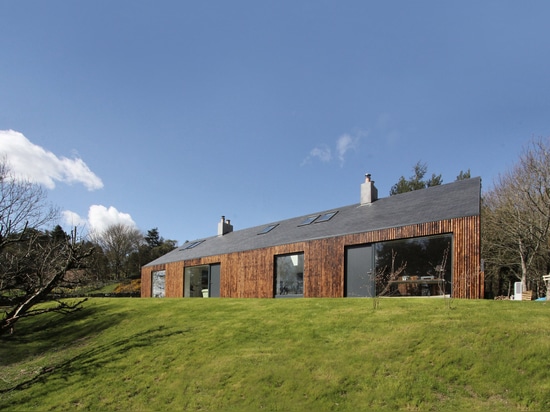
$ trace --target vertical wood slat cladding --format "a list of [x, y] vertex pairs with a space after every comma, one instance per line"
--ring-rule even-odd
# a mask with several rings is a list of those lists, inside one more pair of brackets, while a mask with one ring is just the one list
[[166, 296], [175, 297], [183, 297], [184, 283], [184, 262], [176, 262], [166, 265], [166, 277], [165, 292]]
[[304, 297], [342, 297], [344, 293], [344, 245], [342, 236], [336, 238], [322, 239], [309, 242], [308, 254], [304, 256], [304, 264], [308, 263], [307, 268], [304, 266]]
[[484, 280], [480, 268], [480, 216], [473, 216], [386, 229], [375, 231], [314, 240], [253, 250], [207, 257], [143, 268], [142, 273], [142, 296], [151, 296], [151, 273], [155, 270], [166, 269], [166, 297], [183, 297], [184, 267], [216, 263], [220, 263], [220, 297], [243, 297], [272, 298], [274, 291], [274, 256], [292, 253], [304, 253], [304, 297], [343, 297], [345, 272], [344, 259], [346, 246], [373, 243], [392, 240], [449, 233], [453, 233], [453, 247], [448, 259], [452, 259], [453, 280], [452, 293], [455, 298], [482, 298]]

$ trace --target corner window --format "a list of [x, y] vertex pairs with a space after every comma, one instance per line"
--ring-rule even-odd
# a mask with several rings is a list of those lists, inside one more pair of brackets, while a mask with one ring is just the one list
[[275, 256], [275, 274], [274, 278], [275, 283], [274, 287], [275, 291], [275, 297], [303, 297], [303, 283], [304, 261], [304, 253], [297, 253], [294, 254]]
[[156, 297], [160, 298], [165, 297], [165, 272], [166, 271], [163, 270], [159, 271], [153, 271], [152, 274], [152, 297]]

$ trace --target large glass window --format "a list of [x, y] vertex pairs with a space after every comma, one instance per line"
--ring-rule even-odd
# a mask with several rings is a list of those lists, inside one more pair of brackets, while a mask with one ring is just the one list
[[201, 266], [186, 267], [184, 275], [184, 297], [209, 297], [209, 272], [210, 268], [209, 265], [199, 265]]
[[165, 297], [165, 272], [166, 271], [163, 270], [159, 271], [153, 271], [152, 274], [152, 297]]
[[376, 295], [381, 296], [433, 296], [451, 294], [452, 278], [451, 267], [451, 260], [452, 234], [442, 235], [382, 242], [375, 245], [375, 265]]
[[275, 297], [299, 297], [303, 296], [303, 283], [304, 261], [304, 253], [296, 253], [298, 254], [281, 255], [275, 257], [275, 283], [274, 287], [275, 291]]

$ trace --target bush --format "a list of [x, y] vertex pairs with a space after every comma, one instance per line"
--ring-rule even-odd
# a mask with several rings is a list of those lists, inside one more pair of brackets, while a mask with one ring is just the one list
[[141, 291], [141, 279], [134, 279], [129, 282], [125, 282], [121, 283], [114, 289], [114, 293], [140, 293]]

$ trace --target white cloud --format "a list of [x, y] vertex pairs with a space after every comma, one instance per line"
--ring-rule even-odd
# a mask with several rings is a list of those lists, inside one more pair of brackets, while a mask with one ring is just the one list
[[[348, 152], [356, 149], [361, 136], [365, 136], [367, 134], [359, 131], [355, 137], [348, 134], [344, 134], [337, 138], [335, 145], [335, 153], [342, 167], [345, 162], [345, 157]], [[324, 163], [330, 163], [333, 159], [333, 153], [330, 147], [326, 145], [320, 145], [311, 150], [307, 157], [303, 160], [302, 165], [308, 164], [315, 158]]]
[[67, 210], [62, 212], [62, 218], [65, 224], [70, 227], [70, 229], [74, 228], [75, 227], [83, 227], [87, 226], [87, 220], [84, 218], [80, 217], [77, 213], [70, 211]]
[[11, 170], [15, 176], [26, 179], [33, 182], [41, 184], [50, 189], [55, 188], [55, 181], [63, 182], [68, 184], [81, 183], [89, 190], [95, 190], [103, 187], [103, 183], [99, 177], [92, 172], [82, 159], [78, 158], [71, 159], [64, 157], [57, 157], [54, 153], [50, 152], [39, 146], [32, 143], [21, 133], [11, 130], [0, 130], [0, 156], [6, 156], [9, 165]]
[[324, 145], [323, 146], [312, 149], [309, 156], [318, 158], [320, 161], [325, 162], [329, 162], [332, 158], [332, 153], [330, 148]]
[[89, 209], [87, 219], [80, 216], [76, 213], [71, 211], [65, 211], [62, 213], [65, 224], [71, 227], [78, 226], [85, 226], [89, 232], [102, 232], [110, 226], [117, 224], [122, 224], [136, 228], [138, 227], [129, 214], [121, 212], [112, 206], [108, 207], [108, 208], [102, 205], [92, 205]]
[[345, 156], [348, 151], [353, 150], [357, 147], [359, 137], [353, 138], [348, 134], [344, 134], [337, 139], [336, 145], [336, 149], [338, 156], [339, 161], [340, 159], [340, 164], [343, 165], [345, 161]]
[[332, 154], [331, 150], [328, 146], [324, 145], [321, 145], [321, 146], [313, 148], [310, 152], [308, 156], [302, 161], [302, 165], [310, 163], [310, 162], [312, 158], [316, 158], [320, 160], [321, 162], [326, 163], [330, 162], [332, 158]]

